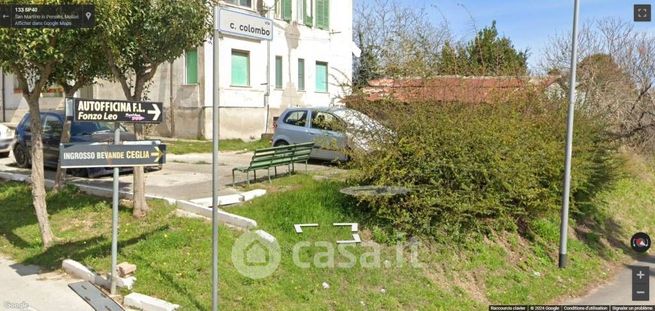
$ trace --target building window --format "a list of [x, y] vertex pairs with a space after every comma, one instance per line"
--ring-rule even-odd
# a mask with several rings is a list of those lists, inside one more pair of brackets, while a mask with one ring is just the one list
[[281, 19], [288, 22], [291, 21], [292, 17], [292, 0], [276, 0], [275, 13], [275, 18], [280, 19]]
[[276, 0], [275, 3], [274, 18], [278, 19], [282, 19], [282, 1]]
[[300, 91], [304, 91], [305, 89], [305, 63], [304, 59], [298, 59], [298, 88]]
[[304, 4], [306, 0], [297, 0], [297, 11], [296, 9], [297, 15], [297, 23], [299, 24], [303, 24], [304, 22], [304, 14], [305, 16]]
[[283, 61], [281, 56], [276, 56], [275, 59], [275, 88], [277, 89], [281, 89], [283, 85]]
[[282, 19], [288, 22], [291, 21], [292, 17], [292, 0], [281, 0], [282, 4]]
[[198, 56], [197, 49], [193, 49], [186, 51], [185, 56], [185, 60], [186, 84], [198, 84]]
[[232, 50], [232, 54], [231, 65], [232, 65], [231, 72], [231, 86], [250, 86], [249, 73], [250, 67], [249, 56], [249, 52], [236, 50]]
[[316, 88], [315, 91], [318, 92], [328, 92], [328, 64], [324, 62], [316, 62], [316, 76], [315, 80], [316, 84]]
[[313, 27], [313, 0], [302, 0], [304, 5], [304, 17], [303, 19], [306, 26]]
[[249, 8], [252, 8], [252, 0], [225, 0], [225, 2], [231, 4]]
[[329, 0], [316, 0], [316, 27], [320, 29], [329, 30], [329, 17], [330, 13], [329, 6], [330, 8]]

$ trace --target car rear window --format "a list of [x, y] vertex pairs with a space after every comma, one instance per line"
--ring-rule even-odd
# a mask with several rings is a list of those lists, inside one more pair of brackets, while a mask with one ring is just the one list
[[293, 111], [287, 114], [283, 121], [286, 124], [303, 127], [306, 126], [307, 116], [307, 111], [303, 110], [301, 111]]

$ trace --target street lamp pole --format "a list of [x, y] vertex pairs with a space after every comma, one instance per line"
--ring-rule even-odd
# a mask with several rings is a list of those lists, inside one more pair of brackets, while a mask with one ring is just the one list
[[213, 126], [212, 143], [212, 311], [218, 311], [218, 288], [219, 284], [218, 265], [218, 201], [219, 173], [218, 168], [219, 164], [218, 159], [220, 125], [219, 122], [220, 85], [219, 80], [219, 40], [220, 42], [219, 33], [218, 20], [219, 6], [214, 7], [214, 20], [213, 39], [212, 43], [213, 47], [213, 84], [212, 89], [213, 99], [212, 122]]
[[565, 157], [564, 187], [562, 197], [561, 223], [560, 234], [559, 267], [564, 269], [567, 264], [567, 237], [569, 213], [569, 202], [570, 192], [571, 170], [572, 147], [574, 120], [574, 115], [576, 96], [576, 78], [577, 56], [577, 30], [579, 11], [579, 0], [574, 0], [574, 9], [572, 39], [571, 62], [569, 88], [569, 100], [567, 122], [567, 129]]

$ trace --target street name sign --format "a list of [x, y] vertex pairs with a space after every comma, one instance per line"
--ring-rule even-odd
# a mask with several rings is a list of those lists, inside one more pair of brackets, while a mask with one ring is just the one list
[[165, 156], [166, 146], [157, 141], [140, 141], [138, 142], [125, 142], [124, 144], [90, 143], [60, 144], [59, 155], [60, 164], [62, 168], [79, 168], [102, 167], [111, 167], [115, 168], [122, 167], [149, 166], [158, 166], [165, 163]]
[[21, 4], [2, 4], [0, 7], [0, 28], [58, 28], [62, 29], [91, 28], [95, 26], [95, 5], [43, 5]]
[[240, 12], [225, 8], [219, 8], [219, 11], [217, 25], [217, 30], [222, 33], [259, 40], [273, 40], [273, 21], [270, 19]]
[[144, 102], [111, 100], [83, 99], [76, 98], [67, 98], [66, 115], [73, 118], [74, 121], [81, 122], [117, 122], [140, 123], [161, 123], [163, 118], [162, 109], [163, 111], [163, 103], [159, 102]]

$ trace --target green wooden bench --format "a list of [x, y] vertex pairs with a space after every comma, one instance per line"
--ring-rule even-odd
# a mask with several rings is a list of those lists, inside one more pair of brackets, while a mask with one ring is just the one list
[[250, 183], [249, 174], [252, 171], [256, 181], [256, 170], [267, 170], [269, 182], [271, 182], [270, 169], [274, 169], [275, 176], [277, 176], [277, 166], [286, 166], [289, 172], [295, 172], [295, 163], [305, 163], [305, 171], [307, 171], [307, 163], [315, 143], [311, 142], [310, 143], [306, 143], [259, 149], [255, 150], [249, 165], [242, 167], [237, 167], [232, 170], [233, 182], [233, 187], [235, 184], [235, 172], [246, 173], [246, 180], [248, 184]]

